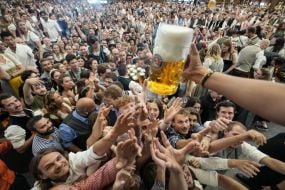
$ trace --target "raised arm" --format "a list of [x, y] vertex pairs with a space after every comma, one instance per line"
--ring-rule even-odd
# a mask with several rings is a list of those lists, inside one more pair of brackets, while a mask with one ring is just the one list
[[[206, 81], [204, 85], [207, 88], [217, 91], [236, 103], [245, 108], [265, 118], [283, 125], [285, 124], [285, 117], [282, 115], [285, 111], [285, 101], [284, 103], [285, 95], [285, 86], [281, 84], [266, 81], [258, 80], [248, 79], [226, 75], [221, 73], [213, 73]], [[196, 44], [192, 44], [190, 54], [191, 65], [185, 70], [183, 74], [184, 78], [191, 80], [197, 83], [201, 83], [203, 78], [209, 73], [208, 69], [207, 69], [202, 66], [198, 51], [195, 45]], [[242, 88], [240, 87], [242, 83]]]

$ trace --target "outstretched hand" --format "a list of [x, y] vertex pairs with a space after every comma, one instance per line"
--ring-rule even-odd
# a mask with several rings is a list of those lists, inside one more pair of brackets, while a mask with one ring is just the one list
[[201, 79], [208, 71], [208, 69], [204, 68], [201, 62], [200, 55], [199, 57], [199, 52], [197, 49], [196, 44], [192, 43], [191, 48], [189, 53], [188, 58], [186, 61], [186, 65], [189, 65], [189, 67], [185, 69], [182, 75], [184, 79], [191, 80], [197, 83], [199, 83]]
[[173, 103], [170, 107], [165, 109], [164, 114], [164, 123], [170, 123], [173, 119], [176, 114], [182, 109], [182, 105], [183, 103], [181, 98], [176, 98], [173, 102]]

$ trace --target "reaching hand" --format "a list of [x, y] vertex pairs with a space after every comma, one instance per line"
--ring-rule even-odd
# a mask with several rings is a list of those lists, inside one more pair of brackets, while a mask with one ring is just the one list
[[119, 169], [120, 169], [126, 166], [127, 165], [133, 164], [135, 161], [136, 156], [138, 155], [139, 151], [141, 151], [139, 145], [137, 144], [137, 140], [133, 134], [130, 133], [133, 133], [129, 131], [129, 137], [131, 137], [131, 138], [123, 142], [121, 142], [117, 145], [116, 152], [117, 161], [116, 168]]
[[254, 141], [259, 145], [263, 145], [267, 143], [267, 140], [265, 136], [261, 133], [257, 131], [253, 130], [249, 130], [248, 132], [247, 130], [247, 134], [250, 139]]
[[182, 109], [182, 105], [183, 103], [181, 98], [176, 98], [173, 102], [173, 104], [167, 109], [165, 109], [164, 114], [164, 123], [170, 123], [173, 119], [176, 114]]
[[130, 128], [135, 127], [135, 120], [134, 116], [136, 113], [131, 112], [133, 111], [129, 111], [125, 113], [122, 113], [118, 118], [112, 130], [113, 135], [118, 136], [123, 134], [127, 132]]
[[227, 129], [228, 127], [228, 125], [231, 121], [227, 119], [223, 118], [219, 118], [216, 120], [214, 120], [210, 122], [209, 126], [210, 126], [212, 131], [216, 133], [216, 132], [221, 131], [223, 131]]
[[257, 173], [261, 170], [257, 169], [262, 166], [256, 162], [247, 160], [235, 160], [236, 164], [235, 164], [237, 169], [238, 169], [250, 177], [252, 177], [256, 175], [257, 175]]
[[132, 180], [132, 174], [135, 169], [135, 167], [131, 165], [132, 166], [128, 166], [123, 169], [122, 169], [117, 173], [115, 182], [114, 182], [112, 190], [124, 190], [125, 184], [128, 184], [129, 181]]
[[150, 120], [145, 126], [145, 128], [142, 128], [142, 134], [145, 141], [150, 142], [156, 137], [158, 130], [158, 124], [159, 120], [156, 120], [151, 123]]
[[194, 167], [195, 168], [200, 168], [201, 167], [201, 163], [198, 161], [200, 160], [192, 159], [187, 161], [189, 162], [188, 163], [189, 165]]
[[189, 67], [182, 73], [183, 78], [194, 81], [194, 82], [199, 83], [201, 79], [208, 71], [208, 69], [204, 68], [202, 65], [201, 60], [199, 55], [199, 51], [197, 49], [196, 45], [193, 43], [192, 43], [189, 55], [187, 60], [185, 64], [188, 65], [189, 63]]
[[32, 78], [28, 79], [24, 82], [32, 86], [35, 85], [39, 85], [43, 84], [43, 80], [42, 82], [39, 78]]

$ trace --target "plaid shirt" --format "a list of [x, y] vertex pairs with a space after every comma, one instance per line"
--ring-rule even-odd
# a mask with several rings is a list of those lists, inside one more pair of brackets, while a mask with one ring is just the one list
[[109, 161], [97, 170], [97, 171], [87, 178], [76, 183], [73, 185], [79, 190], [98, 190], [102, 189], [108, 185], [109, 185], [114, 182], [115, 178], [116, 180], [116, 175], [118, 171], [115, 166], [115, 159], [113, 159]]
[[166, 131], [166, 136], [167, 134], [168, 140], [169, 140], [171, 145], [175, 148], [176, 148], [176, 145], [177, 141], [184, 139], [186, 138], [182, 135], [176, 132], [172, 127], [168, 127]]

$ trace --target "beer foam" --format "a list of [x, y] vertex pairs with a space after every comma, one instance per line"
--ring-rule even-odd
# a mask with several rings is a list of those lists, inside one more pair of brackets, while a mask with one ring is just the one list
[[193, 30], [189, 28], [161, 23], [158, 28], [155, 40], [154, 50], [154, 54], [158, 54], [162, 57], [163, 61], [178, 61], [185, 58], [188, 54], [191, 43], [193, 36]]

